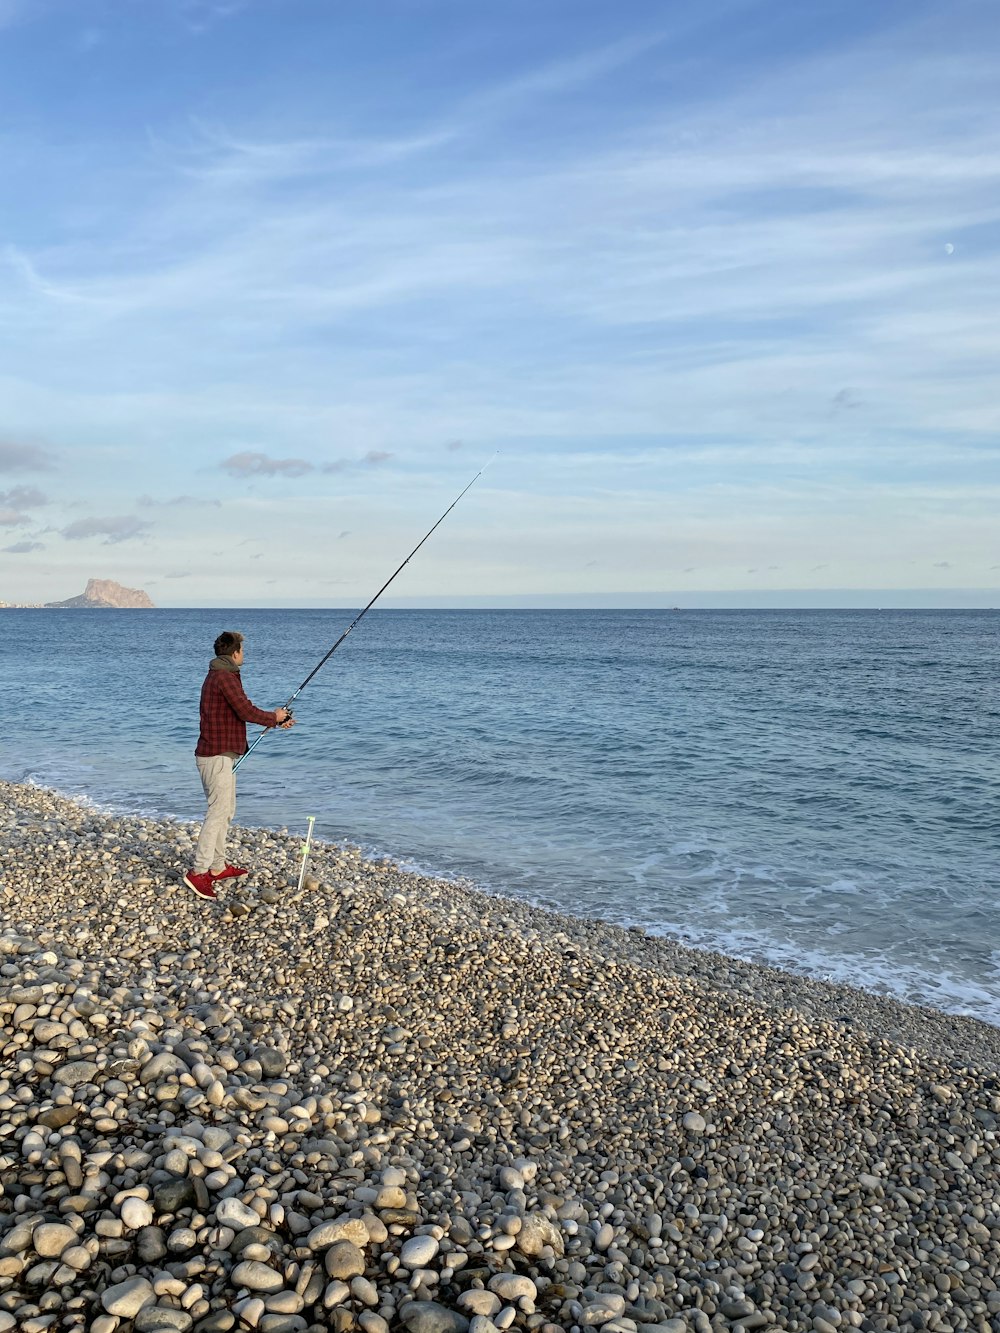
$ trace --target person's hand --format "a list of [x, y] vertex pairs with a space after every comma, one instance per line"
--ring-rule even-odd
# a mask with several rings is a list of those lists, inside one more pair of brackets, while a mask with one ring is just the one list
[[283, 707], [280, 707], [275, 710], [276, 726], [283, 726], [287, 725], [291, 716], [289, 710]]
[[288, 729], [292, 727], [296, 724], [296, 719], [289, 714], [284, 722], [279, 723], [279, 729]]

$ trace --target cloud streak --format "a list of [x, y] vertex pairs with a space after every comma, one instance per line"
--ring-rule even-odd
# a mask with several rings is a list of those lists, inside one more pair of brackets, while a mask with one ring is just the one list
[[313, 464], [298, 458], [272, 458], [260, 452], [245, 451], [229, 456], [219, 466], [233, 478], [242, 479], [257, 477], [299, 477], [313, 470]]
[[[341, 458], [318, 465], [301, 458], [274, 458], [258, 452], [246, 451], [235, 454], [222, 461], [219, 467], [234, 479], [245, 480], [260, 477], [274, 478], [279, 477], [297, 478], [316, 471], [326, 474], [338, 474], [360, 466], [375, 467], [387, 462], [393, 457], [392, 453], [384, 450], [370, 450], [361, 458]], [[139, 503], [152, 503], [148, 497], [142, 497]]]
[[211, 499], [185, 494], [166, 499], [159, 499], [144, 493], [137, 498], [136, 503], [141, 508], [193, 508], [208, 507], [221, 508], [221, 501], [217, 499]]
[[53, 455], [47, 450], [38, 445], [0, 438], [0, 474], [39, 471], [54, 471], [56, 461]]
[[22, 510], [33, 508], [42, 507], [49, 503], [47, 496], [36, 488], [20, 486], [5, 492], [0, 492], [0, 505], [6, 505]]
[[345, 472], [360, 466], [377, 467], [393, 458], [393, 453], [383, 450], [369, 450], [361, 459], [343, 458], [333, 460], [322, 465], [321, 472], [328, 474], [336, 474]]
[[[379, 98], [381, 72], [366, 66], [380, 110], [349, 110], [331, 88], [246, 104], [239, 81], [214, 99], [210, 122], [182, 95], [175, 118], [154, 115], [142, 157], [124, 139], [89, 141], [85, 168], [102, 182], [96, 193], [57, 128], [10, 165], [11, 195], [27, 202], [0, 264], [2, 398], [9, 444], [0, 443], [0, 477], [59, 469], [52, 522], [63, 528], [74, 511], [170, 516], [169, 525], [88, 530], [67, 539], [127, 542], [146, 535], [163, 568], [181, 569], [214, 546], [200, 489], [292, 536], [314, 502], [326, 506], [314, 540], [328, 551], [348, 530], [361, 562], [377, 527], [403, 522], [410, 506], [450, 492], [458, 454], [503, 451], [504, 464], [472, 498], [479, 521], [462, 530], [462, 565], [500, 515], [549, 534], [538, 568], [575, 541], [584, 509], [597, 541], [621, 547], [621, 567], [716, 575], [719, 547], [676, 553], [669, 543], [680, 514], [739, 537], [743, 550], [726, 568], [765, 579], [772, 554], [786, 571], [844, 577], [830, 538], [813, 550], [809, 528], [878, 535], [881, 508], [904, 509], [893, 530], [932, 521], [941, 582], [989, 565], [989, 510], [1000, 484], [995, 368], [1000, 352], [995, 313], [997, 149], [993, 60], [975, 34], [980, 8], [959, 3], [958, 18], [922, 6], [826, 32], [749, 46], [764, 6], [711, 4], [667, 33], [626, 12], [596, 29], [581, 21], [577, 52], [532, 41], [435, 84], [420, 76], [447, 64], [447, 51], [413, 53], [414, 102]], [[478, 579], [501, 591], [536, 579], [527, 540]], [[765, 519], [798, 534], [799, 550], [768, 550]], [[17, 441], [36, 424], [60, 444], [60, 457]], [[52, 196], [45, 227], [32, 212], [36, 174]], [[459, 26], [460, 44], [493, 30]], [[516, 53], [549, 49], [534, 65]], [[25, 511], [7, 490], [4, 511]]]
[[70, 541], [83, 541], [98, 537], [104, 537], [103, 545], [113, 545], [145, 537], [151, 528], [150, 524], [133, 516], [112, 516], [110, 517], [94, 517], [75, 521], [62, 530], [63, 537]]

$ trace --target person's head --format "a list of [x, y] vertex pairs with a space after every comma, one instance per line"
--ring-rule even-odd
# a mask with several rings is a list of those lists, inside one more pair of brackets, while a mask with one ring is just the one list
[[237, 666], [242, 662], [244, 635], [236, 631], [224, 631], [215, 639], [214, 648], [216, 656], [232, 658]]

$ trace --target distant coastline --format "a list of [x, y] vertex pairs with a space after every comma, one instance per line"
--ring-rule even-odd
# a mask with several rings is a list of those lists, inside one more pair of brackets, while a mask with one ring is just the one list
[[152, 600], [144, 590], [125, 587], [112, 580], [90, 578], [83, 593], [65, 600], [45, 603], [0, 602], [0, 609], [156, 609]]

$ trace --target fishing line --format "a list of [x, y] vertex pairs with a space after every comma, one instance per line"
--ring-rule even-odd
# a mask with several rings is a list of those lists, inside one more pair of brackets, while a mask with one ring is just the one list
[[[285, 703], [284, 708], [291, 714], [291, 706], [298, 696], [334, 653], [412, 558], [485, 471], [495, 458], [495, 453], [458, 495], [396, 570], [349, 625]], [[276, 728], [265, 728], [255, 739], [243, 755], [236, 760], [233, 766], [234, 773], [269, 731]]]

